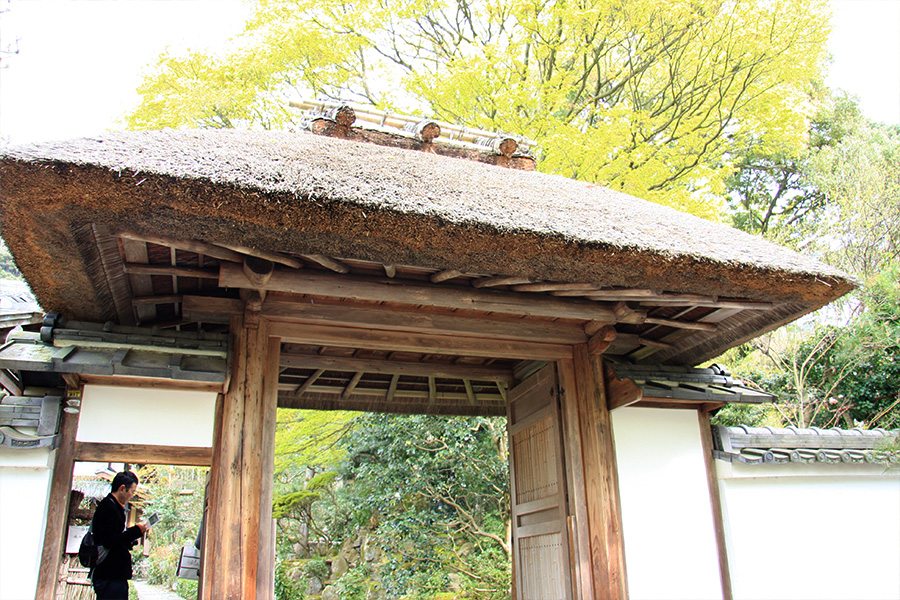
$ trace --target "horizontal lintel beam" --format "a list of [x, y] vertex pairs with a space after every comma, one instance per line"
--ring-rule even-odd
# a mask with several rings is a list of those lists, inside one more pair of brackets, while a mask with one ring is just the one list
[[[555, 323], [551, 324], [457, 316], [451, 314], [437, 315], [408, 310], [314, 303], [309, 300], [277, 300], [270, 297], [264, 302], [260, 313], [261, 317], [281, 321], [349, 326], [398, 331], [411, 331], [440, 334], [567, 344], [584, 343], [588, 338], [582, 328], [575, 324]], [[241, 300], [195, 296], [184, 296], [182, 310], [185, 317], [196, 321], [228, 323], [232, 314], [242, 314], [244, 309]]]
[[[395, 280], [346, 275], [340, 277], [306, 271], [291, 271], [279, 269], [275, 271], [263, 290], [381, 302], [390, 302], [521, 315], [605, 321], [611, 323], [616, 321], [614, 311], [590, 301], [545, 297], [537, 298], [531, 295], [472, 288], [400, 282]], [[219, 286], [231, 288], [255, 288], [246, 276], [240, 266], [222, 263], [220, 267]]]
[[210, 466], [212, 457], [212, 447], [193, 447], [111, 443], [75, 442], [75, 460], [85, 462], [117, 462], [147, 464], [181, 465], [194, 466]]

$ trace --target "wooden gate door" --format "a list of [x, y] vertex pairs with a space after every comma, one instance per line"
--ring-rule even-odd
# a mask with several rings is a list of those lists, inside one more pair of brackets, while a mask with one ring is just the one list
[[555, 363], [550, 363], [509, 392], [508, 431], [510, 443], [511, 503], [513, 542], [513, 588], [515, 600], [570, 600], [573, 596], [571, 583], [570, 552], [566, 524], [567, 509], [558, 390]]

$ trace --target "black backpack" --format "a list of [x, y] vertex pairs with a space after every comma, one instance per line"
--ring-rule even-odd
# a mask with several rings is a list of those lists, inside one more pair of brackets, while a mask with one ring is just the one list
[[102, 546], [96, 545], [93, 537], [91, 524], [88, 531], [82, 539], [80, 544], [78, 553], [79, 561], [83, 567], [93, 569], [102, 562], [106, 557], [108, 550]]

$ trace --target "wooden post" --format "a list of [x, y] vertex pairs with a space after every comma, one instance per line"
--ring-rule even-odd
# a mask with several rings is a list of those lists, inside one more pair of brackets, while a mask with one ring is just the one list
[[40, 600], [55, 600], [64, 540], [67, 529], [69, 500], [72, 485], [75, 451], [75, 443], [80, 413], [68, 413], [63, 411], [60, 426], [60, 443], [56, 451], [50, 489], [42, 553], [35, 599]]
[[261, 489], [259, 511], [260, 540], [257, 573], [257, 600], [274, 600], [275, 530], [272, 514], [274, 477], [275, 435], [277, 419], [277, 404], [280, 348], [281, 344], [280, 338], [268, 337], [263, 385], [263, 417], [260, 431], [262, 440], [261, 457]]
[[723, 600], [732, 600], [733, 595], [725, 534], [725, 528], [717, 475], [712, 452], [713, 448], [712, 433], [709, 412], [702, 407], [698, 412], [702, 451], [706, 468], [715, 533], [718, 553], [720, 576], [722, 588]]
[[626, 600], [628, 596], [621, 522], [621, 508], [618, 485], [617, 468], [610, 416], [607, 404], [602, 361], [599, 355], [592, 355], [586, 343], [573, 346], [573, 357], [571, 366], [562, 361], [566, 395], [574, 394], [580, 427], [584, 485], [584, 502], [588, 525], [592, 580], [595, 597], [611, 600]]
[[271, 551], [272, 537], [271, 528], [275, 414], [277, 395], [278, 340], [268, 340], [269, 322], [262, 318], [254, 328], [245, 327], [243, 316], [234, 316], [231, 325], [233, 339], [231, 385], [221, 398], [216, 418], [209, 516], [204, 571], [204, 597], [217, 599], [268, 600], [271, 596], [271, 582], [274, 557]]
[[561, 390], [560, 398], [566, 473], [569, 497], [570, 526], [569, 531], [573, 557], [572, 564], [574, 570], [572, 578], [575, 589], [575, 597], [581, 599], [595, 599], [593, 586], [589, 523], [586, 502], [585, 475], [582, 453], [582, 427], [579, 419], [576, 378], [573, 360], [562, 360], [558, 363], [559, 383]]

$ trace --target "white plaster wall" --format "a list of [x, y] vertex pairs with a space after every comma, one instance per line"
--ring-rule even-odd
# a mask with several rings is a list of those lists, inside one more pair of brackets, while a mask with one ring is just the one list
[[735, 600], [780, 600], [786, 598], [797, 600], [898, 599], [900, 595], [900, 472], [886, 472], [882, 465], [732, 465], [717, 461], [726, 527], [730, 569]]
[[86, 385], [84, 389], [77, 436], [77, 441], [201, 447], [207, 447], [212, 445], [216, 392], [161, 390], [108, 386]]
[[708, 482], [699, 431], [698, 414], [692, 410], [622, 408], [611, 412], [618, 467], [628, 585], [630, 600], [698, 600], [722, 598], [721, 584]]
[[49, 494], [49, 487], [52, 471], [50, 466], [53, 453], [47, 449], [17, 450], [0, 447], [0, 600], [20, 600], [33, 598], [36, 591], [41, 552], [43, 544], [45, 516]]

